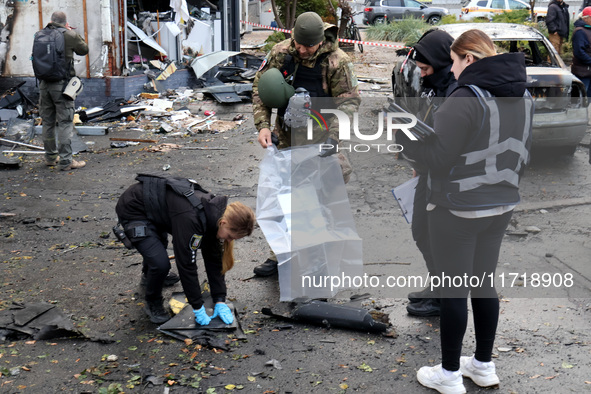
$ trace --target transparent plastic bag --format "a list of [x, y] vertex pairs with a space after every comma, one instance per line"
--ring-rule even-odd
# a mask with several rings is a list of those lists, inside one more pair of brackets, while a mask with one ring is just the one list
[[270, 147], [261, 163], [257, 199], [257, 220], [271, 248], [277, 255], [279, 266], [280, 301], [289, 301], [298, 297], [329, 298], [352, 282], [354, 276], [363, 276], [362, 242], [357, 233], [338, 159], [334, 156], [319, 158], [319, 145], [308, 145], [279, 151], [274, 147]]

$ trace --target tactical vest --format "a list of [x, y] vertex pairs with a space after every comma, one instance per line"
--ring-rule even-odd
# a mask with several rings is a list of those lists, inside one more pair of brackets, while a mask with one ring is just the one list
[[323, 88], [322, 65], [325, 59], [329, 56], [331, 52], [325, 52], [317, 57], [313, 68], [302, 66], [301, 63], [296, 63], [292, 55], [288, 54], [285, 57], [283, 67], [279, 70], [286, 76], [286, 80], [296, 89], [302, 87], [308, 91], [311, 97], [331, 97], [331, 94], [325, 92]]
[[[428, 185], [429, 189], [428, 202], [455, 210], [482, 210], [501, 206], [517, 204], [520, 200], [518, 186], [521, 174], [529, 160], [529, 149], [531, 145], [531, 135], [534, 103], [527, 89], [522, 98], [514, 98], [515, 102], [501, 102], [504, 98], [497, 99], [489, 92], [473, 85], [467, 85], [475, 94], [484, 111], [483, 119], [479, 129], [473, 133], [462, 154], [445, 179], [434, 179], [429, 172]], [[505, 110], [509, 108], [517, 112], [517, 116], [507, 116]], [[512, 137], [500, 142], [501, 130]]]
[[[591, 77], [591, 65], [585, 64], [579, 60], [576, 56], [573, 56], [573, 62], [571, 68], [571, 72], [576, 76], [580, 78], [586, 78]], [[583, 30], [589, 44], [584, 50], [591, 57], [591, 28], [577, 27], [574, 32], [573, 35], [579, 30]]]
[[178, 194], [186, 197], [191, 204], [196, 210], [200, 220], [205, 226], [206, 220], [202, 198], [210, 200], [216, 196], [207, 191], [194, 181], [186, 178], [176, 177], [168, 177], [151, 174], [138, 174], [136, 180], [142, 183], [143, 187], [144, 204], [147, 218], [154, 223], [159, 224], [167, 223], [167, 216], [168, 208], [166, 200], [166, 190], [169, 188]]

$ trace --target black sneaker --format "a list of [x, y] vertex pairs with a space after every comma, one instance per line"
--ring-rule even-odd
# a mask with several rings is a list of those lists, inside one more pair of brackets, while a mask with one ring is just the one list
[[437, 298], [437, 296], [435, 292], [431, 290], [431, 286], [427, 286], [427, 287], [420, 291], [416, 292], [412, 292], [408, 294], [408, 298], [411, 303], [414, 303], [422, 301], [425, 299], [432, 298]]
[[[165, 279], [163, 285], [165, 287], [170, 287], [172, 286], [180, 280], [179, 276], [173, 272], [169, 272], [169, 273]], [[140, 286], [146, 287], [147, 283], [147, 276], [143, 273], [140, 282]]]
[[424, 317], [435, 316], [440, 316], [440, 303], [439, 299], [435, 298], [430, 298], [428, 299], [424, 299], [419, 302], [411, 303], [406, 306], [407, 312], [411, 315]]
[[270, 259], [267, 259], [264, 263], [254, 268], [253, 271], [257, 276], [270, 276], [276, 274], [278, 271], [278, 262], [274, 260]]
[[157, 324], [163, 324], [171, 318], [168, 312], [164, 309], [162, 300], [158, 301], [146, 301], [146, 304], [144, 308], [145, 313], [149, 316], [151, 322]]

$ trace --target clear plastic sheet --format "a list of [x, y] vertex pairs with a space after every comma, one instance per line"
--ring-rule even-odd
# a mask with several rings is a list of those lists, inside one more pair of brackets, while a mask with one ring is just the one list
[[353, 276], [363, 276], [362, 241], [357, 233], [339, 163], [336, 156], [319, 157], [319, 145], [308, 145], [279, 151], [274, 147], [270, 147], [261, 163], [257, 199], [257, 220], [271, 248], [277, 255], [279, 266], [280, 301], [290, 301], [297, 297], [326, 298], [332, 297], [351, 282]]

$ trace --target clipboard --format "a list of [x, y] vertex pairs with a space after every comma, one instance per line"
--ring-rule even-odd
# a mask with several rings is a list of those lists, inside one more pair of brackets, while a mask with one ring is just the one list
[[408, 224], [412, 223], [412, 219], [414, 204], [414, 199], [416, 188], [418, 181], [419, 177], [417, 176], [392, 189], [392, 193], [398, 204], [401, 210], [403, 216]]

